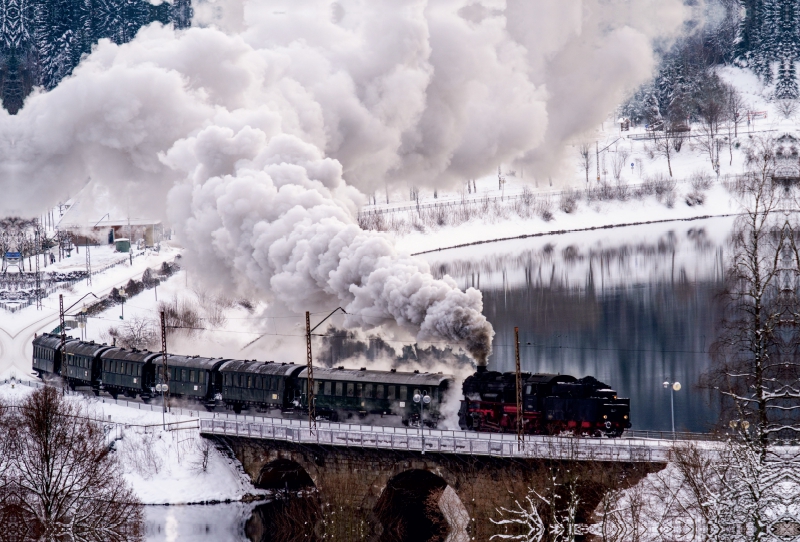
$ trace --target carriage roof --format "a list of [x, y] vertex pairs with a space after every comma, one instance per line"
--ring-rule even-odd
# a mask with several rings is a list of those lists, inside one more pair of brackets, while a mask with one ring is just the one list
[[[33, 341], [33, 345], [55, 349], [59, 349], [61, 342], [61, 336], [56, 334], [45, 333], [36, 337]], [[78, 340], [71, 337], [67, 337], [66, 340], [67, 343], [76, 341]]]
[[289, 376], [293, 373], [303, 368], [305, 366], [288, 363], [277, 363], [269, 361], [245, 360], [230, 360], [219, 368], [220, 372], [243, 372], [253, 374], [268, 375]]
[[93, 342], [77, 341], [66, 342], [65, 349], [67, 353], [80, 355], [90, 357], [94, 357], [112, 348], [106, 344], [102, 344]]
[[[322, 380], [357, 382], [362, 381], [366, 383], [393, 384], [416, 386], [438, 386], [447, 381], [454, 381], [454, 376], [438, 373], [427, 373], [397, 372], [385, 371], [314, 367], [314, 378]], [[298, 374], [298, 378], [307, 378], [307, 368]]]
[[161, 355], [160, 353], [156, 353], [145, 350], [127, 349], [119, 347], [115, 347], [103, 353], [102, 358], [104, 359], [135, 362], [140, 363], [146, 363]]
[[[190, 356], [171, 354], [167, 354], [167, 362], [168, 366], [207, 370], [211, 371], [217, 368], [221, 365], [230, 360], [223, 358], [210, 358], [198, 356]], [[160, 360], [155, 361], [160, 362]]]

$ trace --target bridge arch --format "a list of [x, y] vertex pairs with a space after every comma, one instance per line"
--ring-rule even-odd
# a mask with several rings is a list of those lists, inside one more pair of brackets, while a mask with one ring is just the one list
[[317, 488], [310, 474], [299, 462], [286, 458], [277, 458], [263, 465], [257, 478], [254, 485], [261, 489], [298, 491]]
[[430, 470], [422, 468], [413, 468], [397, 473], [388, 480], [373, 510], [375, 515], [383, 527], [383, 539], [405, 541], [428, 540], [444, 540], [448, 532], [465, 528], [468, 514], [463, 504], [453, 489], [443, 477]]

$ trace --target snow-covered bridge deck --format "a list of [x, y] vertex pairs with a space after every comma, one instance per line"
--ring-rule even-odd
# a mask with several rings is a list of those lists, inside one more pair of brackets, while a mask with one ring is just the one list
[[201, 434], [330, 446], [398, 451], [409, 451], [509, 458], [556, 459], [586, 461], [606, 461], [644, 463], [664, 463], [669, 461], [670, 450], [679, 441], [662, 439], [632, 438], [583, 438], [544, 436], [526, 436], [521, 446], [518, 442], [516, 435], [428, 429], [407, 428], [318, 422], [316, 431], [311, 432], [308, 421], [276, 418], [265, 418], [256, 422], [219, 419], [203, 419], [199, 421]]

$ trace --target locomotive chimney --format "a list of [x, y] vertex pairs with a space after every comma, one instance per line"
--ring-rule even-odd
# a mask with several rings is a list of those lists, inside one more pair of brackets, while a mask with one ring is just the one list
[[485, 365], [478, 365], [477, 368], [477, 374], [484, 373], [487, 371], [487, 366]]

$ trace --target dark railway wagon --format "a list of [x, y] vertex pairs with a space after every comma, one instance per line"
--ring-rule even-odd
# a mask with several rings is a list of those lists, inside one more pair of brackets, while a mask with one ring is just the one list
[[160, 356], [160, 354], [144, 350], [128, 349], [115, 347], [105, 351], [101, 356], [102, 378], [102, 389], [110, 394], [116, 399], [120, 394], [133, 398], [138, 395], [144, 400], [149, 400], [152, 396], [152, 390], [146, 383], [148, 377], [152, 380], [153, 367], [152, 361]]
[[[217, 402], [223, 399], [214, 382], [216, 372], [220, 366], [230, 361], [222, 358], [210, 358], [198, 356], [185, 356], [168, 354], [167, 363], [169, 374], [169, 392], [171, 396], [200, 400], [209, 409], [213, 409]], [[154, 389], [163, 371], [163, 364], [161, 354], [153, 362], [156, 368], [152, 373], [153, 378], [148, 381], [150, 387]]]
[[[429, 404], [424, 405], [424, 421], [426, 425], [435, 426], [441, 418], [441, 405], [453, 381], [453, 376], [437, 373], [409, 373], [405, 372], [345, 369], [339, 368], [314, 368], [315, 410], [317, 415], [329, 419], [336, 420], [356, 414], [362, 416], [369, 414], [400, 415], [405, 424], [420, 424], [420, 404], [412, 402], [414, 394], [427, 395], [432, 399]], [[304, 369], [297, 375], [302, 407], [307, 410], [307, 369]]]
[[97, 344], [93, 342], [71, 341], [65, 344], [61, 370], [61, 376], [65, 378], [70, 388], [74, 389], [78, 386], [87, 386], [91, 387], [96, 396], [100, 391], [102, 369], [100, 355], [111, 348], [105, 344]]
[[252, 407], [262, 411], [272, 409], [290, 410], [298, 406], [299, 394], [295, 384], [295, 375], [305, 368], [301, 365], [250, 360], [231, 360], [218, 367], [216, 387], [221, 390], [221, 397], [227, 407], [238, 413], [244, 408]]
[[[61, 341], [60, 335], [45, 333], [35, 337], [33, 341], [33, 351], [32, 366], [34, 371], [42, 378], [46, 376], [57, 376], [61, 375], [62, 355], [60, 347]], [[66, 342], [76, 341], [76, 339], [69, 337]]]

